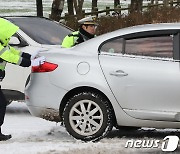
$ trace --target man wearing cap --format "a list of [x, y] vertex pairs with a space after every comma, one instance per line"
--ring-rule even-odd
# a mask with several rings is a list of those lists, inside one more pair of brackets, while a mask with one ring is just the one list
[[[12, 47], [8, 44], [11, 36], [15, 34], [18, 30], [20, 28], [7, 20], [6, 19], [0, 18], [0, 82], [2, 81], [5, 76], [5, 69], [7, 61], [9, 63], [10, 63], [24, 67], [28, 67], [32, 65], [33, 66], [37, 66], [44, 63], [45, 59], [44, 57], [41, 57], [34, 59], [38, 52], [35, 52], [31, 55], [27, 53], [22, 52]], [[1, 129], [1, 127], [4, 121], [4, 117], [5, 115], [7, 102], [3, 93], [2, 94], [1, 85], [0, 88], [0, 141], [4, 141], [10, 139], [11, 137], [11, 135], [6, 135], [2, 134]], [[16, 77], [14, 73], [14, 82], [16, 82]]]
[[78, 22], [80, 25], [79, 31], [76, 31], [66, 36], [63, 41], [61, 46], [65, 48], [69, 48], [81, 43], [85, 41], [95, 37], [96, 29], [97, 25], [98, 25], [95, 20], [96, 20], [96, 17], [92, 16], [88, 17], [87, 17], [80, 20]]

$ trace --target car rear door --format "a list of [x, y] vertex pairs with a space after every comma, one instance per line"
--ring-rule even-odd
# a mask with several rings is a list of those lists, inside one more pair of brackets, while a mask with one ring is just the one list
[[[126, 113], [133, 117], [142, 119], [146, 119], [174, 121], [180, 120], [178, 118], [180, 110], [180, 97], [179, 93], [180, 89], [180, 75], [179, 62], [177, 58], [178, 54], [174, 52], [179, 52], [179, 34], [171, 35], [165, 34], [164, 33], [156, 35], [148, 36], [148, 37], [141, 35], [139, 38], [138, 36], [134, 37], [133, 36], [129, 37], [115, 38], [111, 40], [106, 42], [101, 46], [100, 51], [101, 53], [99, 57], [100, 62], [102, 70], [111, 89], [114, 95], [119, 103]], [[176, 60], [172, 59], [176, 56]]]

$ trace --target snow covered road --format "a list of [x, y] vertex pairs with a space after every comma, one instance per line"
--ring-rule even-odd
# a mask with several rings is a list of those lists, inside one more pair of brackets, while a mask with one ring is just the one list
[[[27, 113], [26, 107], [24, 104], [20, 104], [21, 108], [16, 104], [14, 107], [13, 104], [8, 107], [7, 113], [5, 118], [5, 122], [2, 128], [3, 132], [7, 134], [12, 134], [12, 139], [4, 142], [0, 142], [0, 154], [70, 154], [74, 153], [79, 154], [106, 154], [135, 153], [139, 154], [140, 153], [166, 153], [161, 151], [161, 147], [155, 148], [142, 148], [144, 149], [136, 148], [125, 148], [125, 143], [126, 145], [127, 140], [131, 139], [136, 140], [140, 139], [143, 140], [151, 140], [156, 139], [163, 140], [164, 137], [168, 135], [175, 135], [180, 136], [180, 130], [158, 130], [153, 129], [147, 130], [143, 130], [131, 132], [124, 131], [114, 130], [109, 134], [109, 136], [96, 143], [89, 142], [87, 143], [77, 140], [68, 135], [64, 127], [63, 127], [58, 124], [34, 117]], [[180, 148], [178, 148], [174, 153], [180, 153]], [[15, 111], [16, 108], [18, 111], [17, 113], [11, 111]]]
[[78, 141], [69, 136], [64, 128], [65, 127], [60, 126], [55, 123], [49, 122], [42, 119], [36, 118], [29, 115], [19, 114], [7, 114], [6, 116], [6, 120], [3, 126], [4, 133], [8, 133], [7, 134], [11, 133], [13, 137], [11, 140], [4, 142], [0, 142], [0, 153], [3, 154], [24, 154], [49, 153], [55, 153], [70, 154], [76, 151], [76, 154], [80, 153], [84, 153], [88, 154], [93, 153], [110, 153], [107, 151], [111, 151], [111, 148], [113, 148], [112, 151], [116, 151], [116, 153], [119, 153], [124, 145], [123, 142], [116, 141], [116, 139], [110, 141], [110, 139], [105, 139], [98, 143], [84, 143], [80, 141]]

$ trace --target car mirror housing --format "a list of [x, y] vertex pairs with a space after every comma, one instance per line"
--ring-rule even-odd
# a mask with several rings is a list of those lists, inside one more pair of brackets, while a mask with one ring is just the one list
[[18, 38], [14, 36], [12, 36], [9, 42], [10, 45], [12, 46], [16, 46], [20, 45], [20, 42]]
[[22, 47], [28, 46], [28, 45], [25, 41], [21, 40], [18, 40], [20, 39], [14, 36], [12, 36], [9, 42], [10, 47], [11, 46], [15, 46]]

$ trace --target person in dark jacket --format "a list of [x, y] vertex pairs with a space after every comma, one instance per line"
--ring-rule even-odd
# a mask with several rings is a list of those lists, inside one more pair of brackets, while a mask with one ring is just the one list
[[85, 41], [91, 39], [95, 37], [96, 29], [96, 28], [98, 24], [96, 22], [96, 17], [92, 16], [88, 17], [87, 17], [80, 20], [78, 22], [80, 25], [80, 27], [78, 31], [73, 32], [65, 37], [62, 43], [61, 47], [68, 48], [72, 47]]
[[[19, 27], [15, 25], [7, 20], [3, 18], [0, 18], [0, 82], [2, 81], [5, 76], [5, 67], [7, 62], [10, 63], [24, 67], [28, 67], [32, 65], [35, 66], [37, 66], [44, 63], [45, 59], [44, 57], [40, 57], [36, 59], [34, 59], [35, 55], [39, 52], [33, 52], [35, 53], [31, 55], [27, 53], [23, 52], [20, 51], [12, 47], [8, 44], [10, 39], [12, 35], [16, 33], [19, 28]], [[0, 87], [0, 141], [4, 141], [10, 139], [11, 137], [11, 135], [6, 135], [2, 134], [1, 129], [2, 123], [3, 125], [6, 110], [7, 102], [5, 97], [1, 89], [1, 85]], [[16, 82], [16, 78], [14, 74], [14, 82]]]

